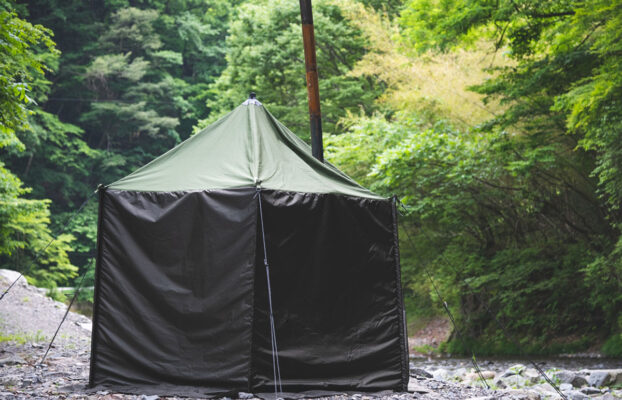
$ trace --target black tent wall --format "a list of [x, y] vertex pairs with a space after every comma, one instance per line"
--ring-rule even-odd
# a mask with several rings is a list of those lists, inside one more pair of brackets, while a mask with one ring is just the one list
[[[162, 193], [101, 190], [90, 385], [130, 393], [212, 396], [238, 392], [271, 392], [274, 387], [267, 302], [267, 286], [256, 188], [229, 190]], [[261, 195], [283, 390], [293, 392], [310, 390], [355, 391], [406, 390], [408, 378], [407, 353], [400, 277], [395, 203], [390, 200], [378, 200], [328, 194], [309, 194], [262, 190]]]

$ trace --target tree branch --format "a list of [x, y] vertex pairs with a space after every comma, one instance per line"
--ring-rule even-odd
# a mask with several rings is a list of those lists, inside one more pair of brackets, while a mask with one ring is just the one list
[[575, 15], [575, 11], [570, 10], [570, 11], [557, 12], [549, 13], [532, 13], [528, 14], [530, 17], [535, 18], [543, 18], [541, 19], [547, 18], [551, 18], [565, 16], [570, 16]]

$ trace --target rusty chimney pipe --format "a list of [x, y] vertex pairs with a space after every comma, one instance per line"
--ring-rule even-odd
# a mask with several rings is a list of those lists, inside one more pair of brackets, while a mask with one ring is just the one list
[[311, 0], [300, 0], [300, 4], [304, 51], [305, 57], [306, 75], [310, 120], [311, 137], [312, 155], [317, 159], [322, 162], [324, 161], [323, 154], [323, 146], [320, 103], [316, 56], [314, 30], [312, 12]]

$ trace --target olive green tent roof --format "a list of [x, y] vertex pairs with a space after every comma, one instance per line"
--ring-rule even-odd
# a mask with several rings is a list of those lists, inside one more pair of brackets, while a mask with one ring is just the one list
[[359, 185], [328, 162], [321, 163], [311, 155], [311, 148], [283, 125], [256, 100], [249, 99], [221, 119], [129, 175], [109, 185], [111, 189], [138, 191], [155, 191], [159, 192], [224, 189], [260, 186], [265, 189], [314, 193], [331, 193], [372, 198], [382, 198]]

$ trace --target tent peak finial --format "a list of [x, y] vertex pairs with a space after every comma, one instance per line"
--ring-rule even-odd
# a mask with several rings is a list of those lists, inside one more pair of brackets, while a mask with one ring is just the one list
[[262, 104], [256, 98], [256, 93], [254, 92], [250, 92], [248, 99], [241, 104], [246, 105], [251, 105], [261, 106]]

